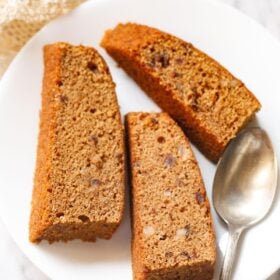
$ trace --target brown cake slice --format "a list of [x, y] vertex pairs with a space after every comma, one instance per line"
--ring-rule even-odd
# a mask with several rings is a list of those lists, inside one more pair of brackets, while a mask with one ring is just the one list
[[126, 118], [126, 122], [130, 155], [130, 162], [132, 182], [133, 235], [132, 248], [133, 274], [135, 280], [153, 279], [154, 280], [170, 279], [186, 280], [205, 280], [212, 279], [216, 257], [215, 242], [209, 205], [199, 168], [188, 141], [180, 127], [165, 113], [129, 113]]
[[109, 239], [120, 223], [122, 217], [124, 205], [124, 154], [123, 131], [115, 90], [115, 85], [112, 79], [107, 66], [97, 51], [92, 48], [80, 46], [74, 46], [64, 43], [57, 43], [44, 47], [44, 62], [45, 66], [42, 96], [42, 104], [36, 166], [30, 223], [30, 241], [37, 242], [45, 239], [50, 242], [62, 240], [81, 239], [85, 241], [94, 241], [98, 238]]
[[183, 126], [189, 138], [213, 161], [217, 161], [228, 143], [260, 108], [260, 103], [241, 81], [236, 78], [217, 62], [191, 45], [176, 37], [153, 28], [137, 24], [130, 23], [126, 24], [120, 24], [114, 29], [106, 32], [101, 44], [107, 51], [135, 80], [152, 99]]

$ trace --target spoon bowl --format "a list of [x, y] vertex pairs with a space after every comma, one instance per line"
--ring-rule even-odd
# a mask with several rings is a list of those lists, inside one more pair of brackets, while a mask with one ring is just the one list
[[230, 278], [236, 247], [239, 237], [243, 230], [255, 224], [264, 218], [271, 207], [276, 190], [277, 184], [277, 161], [270, 139], [264, 130], [255, 127], [249, 128], [240, 133], [236, 138], [231, 141], [218, 164], [213, 185], [213, 201], [215, 209], [221, 218], [228, 224], [230, 237], [226, 254], [220, 278], [225, 280]]

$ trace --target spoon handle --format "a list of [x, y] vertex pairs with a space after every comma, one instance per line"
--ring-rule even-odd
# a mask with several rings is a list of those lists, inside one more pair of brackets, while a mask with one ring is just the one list
[[222, 268], [220, 275], [220, 280], [230, 280], [231, 278], [231, 274], [234, 262], [236, 251], [237, 246], [239, 239], [240, 236], [243, 230], [242, 228], [237, 228], [239, 229], [233, 228], [229, 228], [229, 238]]

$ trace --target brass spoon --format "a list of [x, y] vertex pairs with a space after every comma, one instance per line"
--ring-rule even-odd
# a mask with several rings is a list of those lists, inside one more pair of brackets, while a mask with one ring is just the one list
[[229, 231], [229, 239], [223, 264], [220, 276], [220, 280], [230, 280], [238, 241], [241, 234], [244, 230], [262, 220], [271, 207], [276, 190], [277, 184], [277, 160], [270, 140], [264, 129], [256, 128], [249, 128], [240, 133], [235, 139], [231, 141], [224, 153], [218, 164], [213, 185], [213, 201], [215, 209], [221, 218], [227, 223]]

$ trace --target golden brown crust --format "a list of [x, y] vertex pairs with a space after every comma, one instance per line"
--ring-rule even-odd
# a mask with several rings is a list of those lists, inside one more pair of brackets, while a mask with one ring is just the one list
[[63, 50], [58, 47], [53, 47], [56, 49], [51, 49], [47, 45], [44, 49], [44, 58], [45, 72], [43, 80], [42, 107], [40, 114], [40, 124], [38, 141], [36, 167], [35, 171], [32, 204], [32, 208], [30, 220], [30, 242], [36, 242], [39, 236], [42, 236], [44, 230], [50, 226], [52, 222], [49, 216], [51, 211], [50, 206], [52, 195], [48, 190], [50, 184], [49, 177], [51, 166], [51, 148], [55, 140], [54, 131], [56, 113], [55, 109], [51, 102], [52, 97], [55, 91], [60, 91], [57, 81], [60, 80], [60, 66], [63, 53], [62, 55]]
[[81, 239], [85, 241], [94, 241], [97, 237], [109, 239], [117, 228], [121, 221], [124, 207], [124, 144], [123, 133], [114, 85], [107, 66], [104, 61], [94, 49], [81, 46], [74, 46], [64, 43], [58, 43], [44, 47], [44, 62], [45, 66], [42, 96], [42, 108], [40, 118], [40, 128], [38, 141], [37, 156], [32, 203], [32, 208], [29, 225], [31, 242], [40, 242], [43, 238], [50, 242], [62, 240]]
[[107, 31], [102, 40], [101, 44], [106, 50], [162, 109], [167, 112], [182, 125], [191, 141], [195, 143], [204, 154], [213, 161], [217, 161], [224, 150], [227, 144], [260, 108], [260, 104], [253, 94], [247, 89], [241, 81], [237, 79], [216, 61], [189, 44], [171, 35], [143, 25], [129, 23], [127, 24], [119, 24], [115, 29]]
[[155, 279], [212, 279], [216, 257], [215, 246], [215, 238], [209, 204], [199, 168], [186, 138], [182, 131], [166, 113], [129, 113], [126, 117], [126, 129], [128, 138], [132, 191], [132, 228], [133, 232], [132, 243], [132, 254], [133, 276], [135, 280]]

